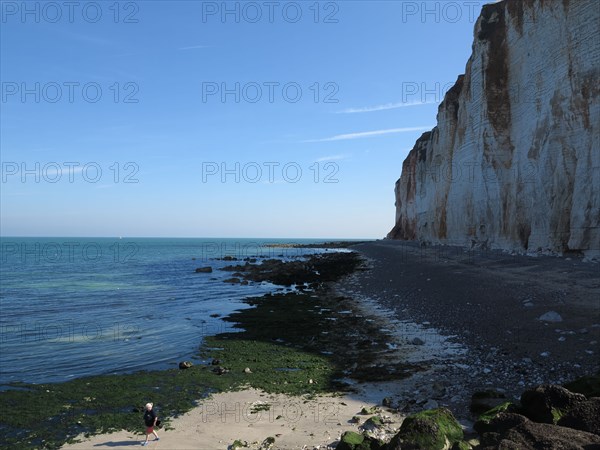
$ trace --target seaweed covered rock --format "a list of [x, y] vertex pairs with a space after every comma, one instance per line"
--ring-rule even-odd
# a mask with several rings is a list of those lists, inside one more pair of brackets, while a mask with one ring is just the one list
[[351, 272], [359, 266], [360, 260], [356, 253], [333, 253], [327, 254], [312, 255], [308, 260], [285, 261], [277, 259], [264, 259], [261, 264], [251, 264], [247, 262], [243, 265], [236, 265], [226, 266], [220, 270], [242, 273], [246, 280], [257, 282], [267, 281], [276, 284], [286, 286], [298, 285], [336, 281], [342, 276]]
[[361, 429], [365, 431], [371, 431], [379, 429], [383, 427], [383, 421], [381, 417], [377, 416], [372, 416], [362, 425]]
[[463, 432], [460, 425], [449, 410], [445, 408], [436, 409], [423, 411], [409, 416], [403, 421], [401, 428], [388, 445], [387, 450], [407, 450], [414, 449], [441, 450], [449, 448], [453, 444], [459, 442], [463, 439]]
[[363, 434], [355, 433], [357, 432], [347, 431], [342, 434], [340, 441], [336, 447], [336, 450], [354, 450], [362, 447], [364, 443], [365, 437]]
[[514, 413], [518, 412], [518, 407], [511, 402], [505, 402], [489, 410], [480, 415], [478, 419], [475, 423], [473, 427], [476, 432], [480, 434], [487, 432], [492, 431], [492, 426], [491, 428], [490, 423], [498, 414], [507, 412]]
[[384, 450], [385, 444], [369, 436], [365, 433], [361, 434], [352, 431], [348, 431], [342, 434], [340, 441], [336, 447], [336, 450]]
[[600, 449], [600, 436], [587, 432], [545, 423], [536, 423], [521, 415], [510, 413], [500, 413], [490, 421], [489, 426], [492, 431], [485, 432], [481, 437], [481, 450], [514, 449], [525, 450], [548, 449], [562, 449], [566, 450], [587, 449]]

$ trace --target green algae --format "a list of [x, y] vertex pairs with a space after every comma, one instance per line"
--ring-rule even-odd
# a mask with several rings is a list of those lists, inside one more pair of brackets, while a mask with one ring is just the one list
[[551, 412], [553, 420], [553, 424], [555, 424], [556, 425], [565, 414], [565, 413], [562, 409], [553, 407], [552, 409], [551, 407]]
[[385, 445], [376, 439], [370, 437], [364, 433], [360, 434], [352, 431], [346, 431], [341, 435], [340, 441], [336, 447], [336, 450], [382, 450]]
[[396, 448], [400, 448], [400, 442], [412, 448], [416, 448], [432, 450], [441, 450], [447, 447], [448, 442], [452, 444], [459, 442], [463, 439], [463, 430], [450, 411], [444, 408], [427, 410], [416, 413], [409, 416], [403, 421], [399, 432], [392, 440], [389, 447]]
[[[125, 429], [134, 432], [142, 432], [142, 406], [150, 400], [156, 405], [165, 427], [169, 427], [169, 419], [190, 410], [209, 393], [253, 387], [268, 392], [296, 395], [313, 394], [333, 391], [341, 386], [333, 381], [335, 366], [327, 356], [308, 352], [296, 346], [288, 346], [275, 342], [268, 342], [244, 339], [244, 332], [206, 337], [200, 354], [205, 357], [217, 359], [230, 371], [222, 375], [214, 374], [212, 365], [196, 365], [185, 370], [175, 369], [139, 372], [131, 374], [86, 377], [62, 383], [36, 385], [17, 383], [12, 386], [27, 389], [9, 390], [0, 393], [0, 409], [11, 413], [3, 415], [1, 446], [9, 448], [57, 448], [81, 434], [89, 435]], [[277, 370], [283, 367], [298, 369], [286, 371]], [[251, 373], [243, 372], [246, 367], [251, 368]]]
[[507, 401], [481, 414], [478, 418], [474, 425], [474, 429], [480, 434], [491, 430], [490, 422], [495, 418], [498, 414], [508, 412], [518, 412], [518, 407], [513, 402]]

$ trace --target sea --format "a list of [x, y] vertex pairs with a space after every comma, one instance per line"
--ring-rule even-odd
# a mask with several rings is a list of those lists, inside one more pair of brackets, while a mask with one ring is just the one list
[[[20, 238], [1, 237], [0, 242], [0, 389], [6, 389], [11, 382], [41, 383], [62, 382], [78, 377], [177, 367], [178, 361], [196, 359], [203, 337], [233, 330], [232, 325], [220, 319], [235, 310], [248, 307], [244, 299], [265, 294], [282, 288], [266, 282], [244, 285], [223, 283], [232, 273], [218, 270], [233, 262], [221, 260], [227, 255], [237, 259], [256, 258], [259, 263], [265, 258], [293, 259], [330, 250], [315, 248], [295, 248], [280, 244], [319, 244], [330, 239], [219, 239], [185, 238]], [[195, 268], [211, 266], [213, 273], [196, 273]]]

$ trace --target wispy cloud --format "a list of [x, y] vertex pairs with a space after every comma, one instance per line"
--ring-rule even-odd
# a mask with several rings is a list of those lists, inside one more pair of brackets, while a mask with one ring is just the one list
[[198, 49], [202, 49], [211, 48], [211, 46], [205, 45], [193, 45], [195, 46], [191, 46], [181, 47], [177, 49], [181, 51], [182, 51]]
[[[60, 180], [64, 175], [68, 180], [68, 178], [77, 174], [81, 174], [84, 170], [84, 166], [78, 165], [64, 164], [66, 165], [63, 167], [54, 162], [46, 164], [40, 173], [43, 173], [44, 179], [55, 180]], [[95, 169], [90, 169], [90, 176], [95, 176]]]
[[423, 126], [419, 127], [410, 127], [387, 129], [352, 133], [336, 135], [334, 136], [320, 139], [308, 140], [302, 142], [324, 142], [357, 139], [390, 134], [402, 133], [418, 131], [424, 131], [431, 130], [434, 126]]
[[372, 112], [395, 109], [407, 107], [418, 106], [439, 103], [435, 101], [415, 101], [413, 102], [404, 102], [390, 103], [372, 106], [363, 107], [357, 108], [350, 108], [338, 111], [335, 113], [342, 114], [363, 113]]
[[117, 42], [113, 40], [100, 36], [95, 36], [90, 34], [74, 32], [69, 30], [58, 28], [53, 29], [60, 34], [70, 39], [102, 46], [116, 46]]
[[348, 158], [348, 155], [342, 154], [336, 154], [338, 155], [333, 155], [321, 157], [315, 160], [315, 162], [334, 161], [342, 160]]

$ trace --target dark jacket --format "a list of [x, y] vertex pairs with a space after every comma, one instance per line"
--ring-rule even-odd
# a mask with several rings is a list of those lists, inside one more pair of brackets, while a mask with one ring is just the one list
[[145, 425], [149, 427], [154, 425], [155, 420], [157, 416], [154, 410], [154, 409], [150, 410], [146, 410], [144, 414], [144, 419]]

